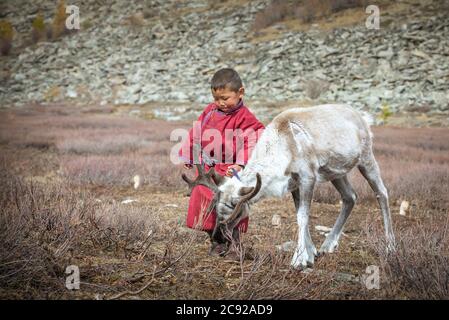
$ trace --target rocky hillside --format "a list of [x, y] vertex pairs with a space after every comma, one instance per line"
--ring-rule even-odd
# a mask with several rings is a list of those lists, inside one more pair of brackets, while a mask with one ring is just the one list
[[351, 16], [355, 22], [348, 26], [336, 24], [331, 28], [323, 28], [323, 24], [332, 24], [336, 17], [306, 25], [292, 22], [279, 23], [266, 29], [255, 32], [251, 29], [256, 14], [268, 4], [268, 0], [247, 1], [241, 0], [214, 1], [200, 0], [189, 1], [157, 0], [145, 1], [85, 0], [74, 3], [80, 8], [81, 28], [78, 32], [53, 41], [44, 41], [31, 45], [27, 45], [33, 19], [40, 9], [49, 23], [55, 10], [55, 1], [10, 1], [2, 1], [0, 17], [11, 21], [16, 31], [15, 47], [9, 56], [1, 57], [0, 92], [1, 107], [7, 107], [33, 102], [68, 101], [107, 104], [145, 104], [153, 102], [194, 105], [200, 108], [210, 100], [208, 82], [214, 71], [225, 66], [235, 67], [241, 74], [247, 89], [247, 98], [256, 106], [266, 106], [287, 101], [301, 101], [305, 103], [332, 102], [348, 102], [359, 108], [376, 111], [386, 104], [393, 112], [421, 110], [432, 113], [449, 113], [449, 13], [447, 1], [399, 1], [381, 11], [380, 30], [368, 30], [365, 25], [366, 14], [362, 8], [343, 13]]

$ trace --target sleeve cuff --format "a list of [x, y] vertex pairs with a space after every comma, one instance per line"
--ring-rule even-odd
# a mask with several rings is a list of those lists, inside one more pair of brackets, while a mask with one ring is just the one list
[[188, 158], [183, 156], [179, 156], [179, 159], [185, 163], [186, 164], [193, 164], [191, 160]]

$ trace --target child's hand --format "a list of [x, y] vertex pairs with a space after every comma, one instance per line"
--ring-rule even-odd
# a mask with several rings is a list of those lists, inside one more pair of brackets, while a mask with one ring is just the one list
[[234, 164], [235, 165], [230, 165], [228, 168], [227, 173], [226, 171], [226, 176], [231, 177], [233, 176], [233, 172], [232, 169], [236, 170], [238, 172], [242, 170], [242, 167], [240, 165]]
[[190, 164], [184, 164], [183, 167], [185, 169], [191, 169], [193, 166]]

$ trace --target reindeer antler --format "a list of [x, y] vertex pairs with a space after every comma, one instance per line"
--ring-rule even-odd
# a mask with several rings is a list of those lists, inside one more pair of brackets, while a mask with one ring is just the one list
[[214, 196], [206, 210], [206, 214], [211, 212], [215, 207], [219, 199], [220, 195], [220, 191], [217, 185], [218, 182], [221, 177], [215, 171], [213, 167], [206, 173], [204, 173], [204, 168], [201, 164], [196, 164], [197, 169], [198, 171], [198, 175], [195, 180], [192, 180], [182, 173], [183, 180], [189, 185], [190, 191], [197, 185], [202, 185], [207, 187], [214, 192]]
[[220, 192], [217, 186], [214, 182], [214, 178], [216, 174], [214, 168], [212, 168], [206, 173], [204, 173], [204, 167], [199, 164], [194, 165], [197, 167], [198, 172], [198, 176], [193, 181], [184, 174], [182, 174], [182, 178], [189, 186], [190, 190], [192, 190], [195, 186], [200, 185], [206, 186], [216, 193]]

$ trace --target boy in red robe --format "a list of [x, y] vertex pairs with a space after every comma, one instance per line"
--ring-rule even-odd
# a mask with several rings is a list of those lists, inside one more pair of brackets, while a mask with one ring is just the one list
[[[211, 89], [214, 102], [208, 105], [199, 117], [195, 127], [190, 130], [189, 138], [178, 153], [186, 169], [191, 169], [194, 164], [203, 163], [206, 173], [212, 166], [219, 175], [231, 177], [237, 175], [242, 170], [249, 158], [257, 140], [263, 130], [264, 126], [243, 103], [244, 89], [241, 79], [236, 71], [226, 67], [216, 72], [211, 81]], [[193, 188], [191, 192], [187, 217], [187, 227], [207, 231], [210, 237], [215, 226], [216, 216], [215, 208], [210, 214], [205, 215], [205, 210], [214, 196], [213, 191], [205, 186], [200, 185]], [[224, 255], [228, 250], [228, 243], [215, 243], [211, 237], [212, 244], [210, 254]], [[247, 231], [249, 218], [244, 218], [237, 227], [238, 232], [233, 232], [234, 241], [239, 241], [239, 233]], [[248, 138], [242, 142], [239, 138], [229, 134], [231, 132], [238, 136], [240, 134]], [[201, 149], [200, 155], [194, 155], [197, 149]], [[194, 145], [202, 147], [195, 149]], [[194, 130], [201, 132], [195, 134]]]

